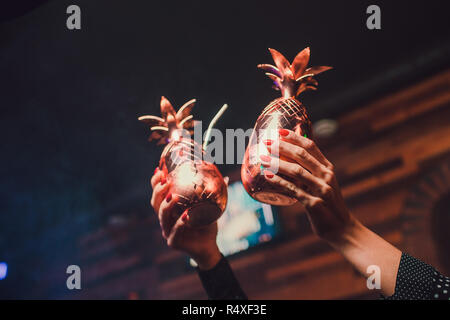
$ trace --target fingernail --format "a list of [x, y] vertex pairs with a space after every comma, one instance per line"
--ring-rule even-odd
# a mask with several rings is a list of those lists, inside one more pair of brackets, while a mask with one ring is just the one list
[[183, 150], [182, 148], [179, 152], [179, 156], [183, 156]]
[[166, 202], [170, 202], [172, 198], [172, 196], [171, 192], [169, 192], [166, 197], [166, 199], [165, 197]]
[[266, 155], [260, 155], [260, 159], [264, 162], [271, 162], [271, 157]]
[[272, 145], [273, 141], [274, 140], [268, 139], [267, 139], [263, 141], [265, 145], [269, 146]]
[[285, 136], [289, 135], [289, 131], [285, 129], [279, 129], [279, 133], [280, 135], [285, 137]]
[[161, 185], [164, 185], [166, 183], [166, 179], [167, 178], [163, 177], [160, 182]]
[[159, 168], [157, 166], [154, 171], [154, 175], [158, 172]]
[[185, 222], [189, 221], [189, 216], [186, 210], [182, 215], [181, 217], [183, 222]]
[[271, 171], [267, 170], [263, 170], [265, 171], [263, 172], [265, 176], [266, 177], [270, 179], [274, 177], [274, 175]]

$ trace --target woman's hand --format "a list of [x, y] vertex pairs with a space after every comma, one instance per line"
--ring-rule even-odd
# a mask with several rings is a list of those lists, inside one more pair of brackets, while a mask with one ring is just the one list
[[[266, 180], [275, 185], [279, 186], [287, 193], [302, 203], [305, 207], [314, 232], [320, 237], [325, 240], [344, 256], [362, 275], [368, 277], [368, 267], [375, 266], [380, 267], [381, 277], [381, 292], [386, 296], [394, 295], [397, 273], [402, 252], [364, 226], [351, 215], [345, 204], [335, 176], [333, 165], [326, 159], [312, 140], [298, 135], [291, 131], [284, 129], [279, 129], [280, 141], [267, 140], [266, 144], [273, 157], [262, 155], [261, 160], [268, 169], [264, 171]], [[280, 177], [280, 173], [287, 178]]]
[[193, 258], [197, 263], [200, 269], [207, 270], [215, 266], [221, 258], [221, 254], [216, 244], [217, 230], [217, 222], [207, 226], [201, 227], [191, 227], [188, 222], [189, 217], [185, 211], [180, 217], [176, 206], [178, 201], [177, 196], [170, 193], [170, 185], [167, 180], [162, 171], [157, 169], [151, 180], [151, 185], [153, 189], [151, 204], [158, 216], [163, 236], [166, 240], [169, 247], [185, 252]]
[[307, 211], [310, 222], [315, 233], [324, 240], [330, 241], [341, 235], [354, 222], [344, 202], [335, 174], [333, 165], [327, 160], [312, 140], [285, 129], [279, 129], [280, 140], [275, 141], [266, 139], [265, 143], [272, 156], [261, 155], [262, 165], [267, 168], [264, 172], [265, 177], [268, 182], [281, 188], [288, 194], [303, 204]]

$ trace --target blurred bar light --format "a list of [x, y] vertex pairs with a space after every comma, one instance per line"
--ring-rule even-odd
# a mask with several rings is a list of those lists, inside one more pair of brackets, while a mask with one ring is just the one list
[[0, 280], [2, 280], [6, 278], [8, 269], [8, 266], [6, 262], [0, 262]]
[[313, 124], [313, 130], [314, 136], [321, 138], [328, 138], [332, 136], [337, 132], [338, 128], [338, 124], [336, 120], [332, 119], [321, 119]]

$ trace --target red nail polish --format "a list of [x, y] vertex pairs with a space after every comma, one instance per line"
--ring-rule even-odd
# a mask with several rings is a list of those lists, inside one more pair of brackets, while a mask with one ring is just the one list
[[271, 157], [266, 155], [260, 155], [260, 159], [264, 162], [271, 162]]
[[264, 172], [263, 172], [266, 177], [270, 179], [274, 177], [274, 174], [272, 172], [268, 170], [264, 170]]
[[289, 131], [285, 129], [279, 129], [279, 133], [280, 135], [285, 137], [285, 136], [289, 135]]
[[268, 139], [267, 139], [263, 141], [265, 145], [269, 146], [272, 145], [273, 141], [274, 140]]
[[189, 221], [189, 216], [186, 210], [182, 215], [181, 218], [183, 222], [185, 222]]
[[172, 196], [171, 192], [169, 192], [166, 197], [166, 199], [165, 197], [166, 202], [170, 202], [172, 198]]
[[153, 173], [154, 176], [158, 171], [159, 169], [157, 166], [154, 171], [154, 175]]
[[166, 183], [166, 179], [167, 178], [163, 177], [160, 182], [161, 185], [164, 185]]

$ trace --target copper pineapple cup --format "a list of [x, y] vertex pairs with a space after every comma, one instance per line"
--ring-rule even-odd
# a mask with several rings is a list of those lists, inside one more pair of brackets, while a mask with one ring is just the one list
[[227, 201], [227, 186], [221, 174], [215, 165], [204, 160], [204, 152], [203, 147], [191, 138], [193, 123], [191, 112], [195, 100], [188, 101], [176, 113], [167, 98], [161, 97], [161, 111], [162, 117], [152, 116], [143, 116], [138, 119], [149, 125], [152, 133], [148, 141], [157, 140], [159, 144], [167, 143], [162, 153], [159, 163], [159, 169], [163, 171], [170, 186], [170, 192], [177, 197], [178, 201], [174, 218], [178, 218], [182, 213], [187, 212], [189, 224], [193, 226], [202, 226], [207, 225], [215, 221], [221, 216], [225, 209]]
[[[312, 127], [305, 107], [296, 97], [305, 90], [316, 90], [317, 82], [313, 77], [318, 74], [332, 68], [327, 66], [307, 67], [311, 51], [307, 48], [298, 53], [291, 65], [282, 54], [273, 49], [269, 49], [276, 66], [265, 64], [258, 65], [273, 82], [275, 89], [281, 91], [282, 97], [276, 99], [267, 105], [257, 120], [244, 156], [241, 172], [242, 183], [249, 195], [258, 201], [274, 205], [285, 206], [294, 204], [297, 200], [286, 193], [267, 182], [262, 171], [266, 169], [261, 165], [260, 156], [271, 154], [264, 143], [265, 139], [278, 139], [278, 130], [282, 128], [292, 130], [298, 134], [312, 139]], [[277, 168], [271, 168], [275, 173]]]

